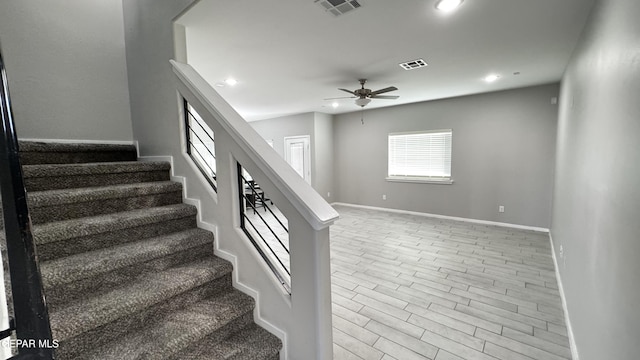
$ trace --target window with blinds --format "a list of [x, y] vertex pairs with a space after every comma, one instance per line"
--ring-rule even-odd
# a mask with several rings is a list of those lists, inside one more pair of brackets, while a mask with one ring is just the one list
[[452, 129], [439, 130], [403, 133], [391, 133], [388, 137], [388, 180], [441, 181], [451, 181], [451, 173]]

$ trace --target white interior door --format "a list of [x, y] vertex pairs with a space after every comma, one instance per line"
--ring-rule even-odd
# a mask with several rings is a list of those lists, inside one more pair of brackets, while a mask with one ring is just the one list
[[303, 135], [305, 136], [284, 137], [285, 159], [293, 168], [298, 174], [304, 178], [307, 183], [311, 184], [310, 149], [310, 135]]

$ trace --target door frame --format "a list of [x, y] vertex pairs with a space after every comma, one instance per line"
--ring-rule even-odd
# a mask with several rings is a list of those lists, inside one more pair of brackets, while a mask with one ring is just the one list
[[291, 149], [290, 144], [302, 141], [304, 144], [303, 169], [304, 173], [303, 179], [309, 184], [311, 184], [311, 144], [310, 135], [300, 135], [296, 136], [290, 136], [284, 137], [284, 153], [285, 161], [290, 165], [291, 157]]

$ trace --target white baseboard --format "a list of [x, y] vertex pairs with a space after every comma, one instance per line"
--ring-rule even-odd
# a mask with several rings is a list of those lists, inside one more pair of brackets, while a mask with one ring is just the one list
[[562, 281], [560, 276], [559, 269], [559, 264], [557, 260], [553, 239], [550, 232], [549, 237], [551, 246], [552, 256], [555, 268], [555, 274], [558, 285], [560, 295], [563, 309], [568, 338], [572, 355], [572, 360], [579, 360], [579, 355], [573, 332], [568, 310], [567, 305], [565, 294]]
[[549, 229], [545, 228], [515, 224], [498, 222], [450, 216], [404, 210], [369, 206], [347, 203], [335, 202], [330, 205], [337, 205], [365, 209], [381, 211], [404, 214], [421, 216], [435, 218], [481, 224], [486, 225], [490, 225], [526, 230], [549, 233]]
[[[279, 328], [263, 318], [260, 312], [260, 306], [256, 305], [260, 304], [260, 293], [254, 289], [243, 283], [239, 279], [236, 271], [234, 271], [232, 276], [234, 288], [242, 292], [255, 299], [256, 304], [254, 308], [254, 322], [268, 331], [277, 337], [282, 341], [283, 346], [280, 352], [280, 359], [288, 359], [287, 347], [288, 339], [287, 334]], [[216, 241], [214, 246], [216, 255], [223, 259], [232, 263], [234, 269], [237, 269], [237, 257], [233, 254], [219, 248], [219, 242]]]
[[[163, 161], [171, 163], [171, 180], [182, 184], [183, 190], [183, 199], [184, 203], [195, 206], [197, 210], [197, 227], [213, 232], [215, 239], [213, 249], [215, 255], [230, 262], [235, 270], [238, 268], [237, 257], [233, 254], [219, 248], [219, 236], [216, 225], [203, 220], [202, 215], [203, 214], [201, 200], [187, 197], [187, 188], [186, 177], [175, 175], [174, 161], [173, 156], [138, 156], [138, 161]], [[254, 322], [282, 340], [283, 346], [281, 353], [281, 359], [287, 359], [287, 338], [286, 333], [263, 318], [259, 310], [260, 306], [254, 306]], [[259, 304], [260, 293], [254, 289], [240, 281], [237, 271], [232, 271], [232, 277], [233, 287], [253, 298]], [[200, 174], [198, 169], [194, 169], [196, 174]], [[207, 183], [203, 176], [201, 181]], [[214, 199], [217, 198], [217, 194], [213, 194]], [[135, 141], [136, 149], [139, 144]]]
[[95, 140], [73, 139], [47, 139], [25, 138], [19, 138], [19, 142], [20, 141], [41, 142], [48, 143], [83, 144], [96, 144], [119, 145], [136, 145], [136, 142], [132, 140], [128, 141], [116, 140]]

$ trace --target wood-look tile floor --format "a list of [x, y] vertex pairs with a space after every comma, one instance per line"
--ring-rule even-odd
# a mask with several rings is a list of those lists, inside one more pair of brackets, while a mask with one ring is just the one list
[[562, 307], [555, 275], [548, 235], [543, 233], [395, 213], [336, 206], [341, 217], [331, 229], [331, 252], [334, 346], [334, 359], [397, 360], [429, 359], [440, 360], [554, 360], [571, 359]]

